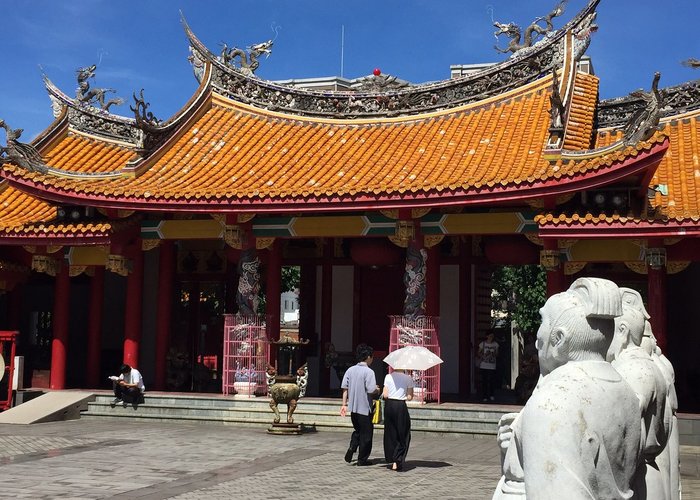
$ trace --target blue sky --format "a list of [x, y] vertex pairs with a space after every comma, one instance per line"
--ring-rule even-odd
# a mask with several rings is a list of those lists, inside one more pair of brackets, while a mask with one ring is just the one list
[[[370, 74], [374, 68], [416, 83], [449, 78], [449, 65], [499, 61], [506, 57], [495, 52], [492, 19], [526, 26], [536, 17], [548, 13], [557, 0], [355, 0], [348, 2], [333, 0], [34, 0], [0, 0], [0, 17], [3, 27], [3, 76], [0, 80], [0, 116], [13, 127], [25, 128], [24, 140], [32, 139], [52, 121], [50, 103], [41, 80], [39, 65], [66, 94], [75, 95], [75, 68], [99, 63], [94, 86], [115, 88], [128, 104], [111, 109], [118, 114], [131, 115], [128, 107], [132, 92], [143, 88], [152, 110], [161, 120], [178, 111], [197, 88], [187, 57], [187, 44], [179, 19], [181, 9], [194, 32], [211, 50], [218, 52], [221, 41], [241, 47], [273, 38], [275, 42], [270, 58], [263, 60], [257, 74], [268, 80], [340, 75], [341, 26], [345, 25], [344, 76], [352, 79]], [[700, 12], [700, 1], [602, 0], [598, 10], [598, 30], [588, 51], [601, 82], [601, 98], [620, 96], [642, 87], [648, 88], [654, 71], [662, 71], [662, 87], [700, 78], [700, 71], [682, 67], [679, 62], [690, 57], [700, 58], [700, 44], [696, 33]], [[564, 16], [555, 25], [559, 27], [581, 9], [588, 0], [569, 0]]]

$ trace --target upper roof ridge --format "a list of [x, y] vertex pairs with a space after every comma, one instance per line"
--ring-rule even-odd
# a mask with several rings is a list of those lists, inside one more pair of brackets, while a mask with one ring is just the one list
[[196, 77], [200, 82], [206, 66], [212, 69], [211, 84], [217, 92], [231, 99], [269, 110], [299, 115], [351, 119], [411, 115], [452, 108], [479, 101], [521, 86], [551, 72], [553, 68], [561, 67], [564, 57], [565, 35], [572, 31], [575, 35], [577, 46], [576, 55], [580, 58], [588, 46], [596, 8], [600, 0], [590, 0], [584, 9], [563, 27], [547, 36], [531, 47], [520, 50], [508, 59], [470, 75], [466, 75], [458, 78], [383, 90], [353, 92], [347, 91], [324, 91], [301, 89], [287, 85], [261, 79], [253, 74], [252, 70], [236, 68], [211, 52], [194, 34], [182, 15], [182, 23], [190, 45], [190, 58]]

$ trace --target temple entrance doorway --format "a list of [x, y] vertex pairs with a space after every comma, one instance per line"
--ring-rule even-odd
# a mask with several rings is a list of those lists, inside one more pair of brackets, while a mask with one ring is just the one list
[[[375, 349], [375, 360], [380, 361], [388, 354], [390, 325], [389, 315], [402, 315], [405, 296], [403, 280], [404, 265], [391, 265], [389, 266], [373, 266], [361, 267], [359, 273], [359, 289], [360, 293], [358, 329], [355, 336], [357, 343], [367, 343]], [[384, 363], [377, 363], [377, 366], [382, 365]]]
[[180, 281], [177, 286], [177, 296], [170, 350], [167, 359], [167, 389], [172, 391], [193, 392], [221, 392], [221, 367], [223, 352], [223, 319], [226, 290], [225, 281]]

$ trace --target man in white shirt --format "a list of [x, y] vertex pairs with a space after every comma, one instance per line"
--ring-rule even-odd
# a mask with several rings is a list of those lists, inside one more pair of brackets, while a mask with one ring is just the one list
[[118, 403], [122, 402], [125, 407], [129, 402], [135, 405], [142, 402], [142, 396], [145, 391], [145, 387], [142, 376], [138, 370], [124, 363], [120, 368], [120, 373], [119, 377], [110, 377], [114, 383], [114, 390], [115, 398], [111, 405], [114, 406]]

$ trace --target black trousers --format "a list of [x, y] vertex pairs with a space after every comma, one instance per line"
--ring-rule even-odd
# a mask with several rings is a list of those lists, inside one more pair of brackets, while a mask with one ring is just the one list
[[387, 462], [392, 463], [403, 464], [409, 449], [411, 437], [411, 421], [408, 409], [405, 401], [401, 400], [388, 399], [385, 401], [384, 416], [384, 455]]
[[374, 426], [371, 415], [365, 415], [352, 412], [351, 419], [354, 430], [352, 434], [349, 447], [353, 452], [359, 448], [358, 463], [366, 462], [369, 458], [372, 450], [372, 443]]
[[142, 393], [138, 387], [124, 387], [118, 384], [114, 384], [114, 391], [115, 397], [120, 399], [127, 403], [141, 403], [142, 397]]
[[486, 399], [494, 396], [495, 387], [496, 383], [496, 369], [484, 369], [480, 369], [482, 388], [482, 398]]

